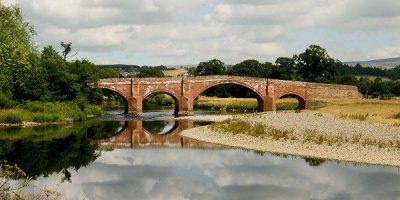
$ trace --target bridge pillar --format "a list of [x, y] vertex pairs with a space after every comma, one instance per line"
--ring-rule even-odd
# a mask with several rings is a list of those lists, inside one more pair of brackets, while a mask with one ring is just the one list
[[264, 98], [263, 107], [263, 111], [276, 111], [276, 102], [275, 98], [269, 96], [265, 96]]
[[193, 99], [185, 97], [186, 96], [181, 96], [179, 102], [179, 107], [178, 116], [188, 116], [193, 115]]
[[129, 96], [128, 99], [127, 103], [128, 103], [127, 109], [127, 113], [125, 114], [137, 116], [141, 116], [142, 114], [142, 97], [140, 96]]

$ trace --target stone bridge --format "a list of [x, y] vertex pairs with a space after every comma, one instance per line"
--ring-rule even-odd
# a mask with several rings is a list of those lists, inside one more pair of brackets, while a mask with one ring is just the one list
[[308, 107], [318, 100], [343, 99], [348, 98], [352, 99], [361, 98], [361, 94], [358, 92], [358, 88], [354, 86], [303, 82], [248, 77], [232, 76], [194, 76], [196, 77], [168, 78], [130, 78], [108, 79], [102, 79], [98, 81], [97, 87], [114, 91], [124, 98], [125, 102], [125, 110], [126, 114], [138, 115], [142, 115], [142, 103], [144, 99], [152, 93], [161, 92], [169, 94], [175, 101], [175, 114], [180, 115], [193, 115], [193, 105], [194, 99], [207, 89], [219, 85], [230, 84], [239, 85], [249, 89], [256, 94], [258, 102], [258, 111], [276, 111], [276, 101], [281, 98], [288, 96], [295, 97], [299, 102], [299, 107], [303, 109]]
[[161, 135], [148, 132], [143, 126], [143, 121], [139, 120], [135, 121], [130, 121], [126, 122], [124, 127], [117, 133], [113, 136], [109, 138], [102, 139], [96, 140], [99, 147], [103, 149], [128, 148], [171, 148], [169, 147], [178, 148], [192, 148], [213, 149], [228, 148], [221, 145], [206, 143], [195, 140], [189, 138], [181, 137], [180, 134], [182, 131], [194, 127], [194, 122], [191, 120], [177, 120], [171, 130]]

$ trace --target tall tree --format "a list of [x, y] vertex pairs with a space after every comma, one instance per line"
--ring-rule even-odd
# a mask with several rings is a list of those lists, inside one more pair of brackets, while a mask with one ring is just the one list
[[293, 58], [285, 57], [280, 57], [276, 59], [275, 64], [273, 67], [271, 77], [274, 78], [286, 80], [294, 80], [298, 79], [297, 76], [296, 63], [294, 59]]
[[0, 72], [0, 93], [4, 93], [11, 98], [14, 84], [15, 85], [21, 70], [26, 70], [29, 75], [29, 70], [31, 70], [32, 66], [30, 62], [37, 52], [36, 52], [32, 41], [32, 37], [34, 33], [33, 27], [24, 19], [20, 9], [16, 6], [5, 6], [1, 0], [0, 3]]
[[194, 73], [195, 76], [214, 75], [223, 75], [226, 73], [226, 69], [223, 62], [219, 60], [215, 59], [205, 62], [200, 62], [200, 63], [195, 70]]
[[268, 77], [271, 73], [271, 68], [272, 64], [267, 62], [268, 63], [263, 64], [256, 60], [252, 59], [247, 59], [249, 60], [242, 61], [242, 62], [235, 65], [230, 69], [230, 73], [233, 75], [242, 76], [261, 77]]
[[315, 82], [325, 82], [327, 83], [332, 82], [337, 74], [337, 68], [343, 64], [338, 60], [334, 59], [329, 56], [326, 50], [321, 47], [317, 45], [311, 45], [302, 53], [295, 57], [297, 63], [298, 73], [300, 74], [304, 81]]

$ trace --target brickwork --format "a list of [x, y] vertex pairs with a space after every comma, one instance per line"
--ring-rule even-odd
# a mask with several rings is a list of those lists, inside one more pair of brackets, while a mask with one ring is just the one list
[[149, 95], [156, 92], [163, 92], [172, 96], [175, 101], [175, 114], [182, 115], [189, 115], [193, 114], [193, 100], [206, 90], [217, 85], [232, 84], [240, 85], [249, 89], [257, 94], [258, 106], [258, 111], [274, 111], [276, 108], [276, 101], [280, 98], [287, 96], [295, 97], [299, 100], [300, 108], [305, 108], [311, 102], [318, 100], [338, 99], [349, 98], [354, 99], [361, 98], [361, 94], [358, 92], [358, 88], [354, 86], [325, 84], [268, 79], [248, 77], [232, 76], [203, 76], [199, 77], [171, 78], [144, 78], [122, 79], [105, 79], [99, 80], [97, 87], [111, 90], [121, 95], [126, 101], [126, 110], [127, 114], [138, 115], [142, 115], [142, 101]]

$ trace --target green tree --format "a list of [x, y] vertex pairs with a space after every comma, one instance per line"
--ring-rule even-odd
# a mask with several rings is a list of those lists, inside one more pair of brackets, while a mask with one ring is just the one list
[[[23, 70], [32, 68], [30, 61], [36, 52], [31, 39], [34, 33], [33, 27], [24, 19], [20, 9], [16, 6], [5, 6], [1, 0], [0, 3], [0, 72], [0, 93], [4, 93], [7, 97], [12, 98], [13, 88], [17, 82], [16, 80], [19, 79], [20, 71]], [[26, 78], [24, 75], [20, 78]]]
[[151, 77], [163, 77], [165, 76], [161, 69], [150, 67], [142, 67], [138, 76], [138, 77], [142, 78]]
[[275, 64], [273, 67], [271, 77], [272, 78], [287, 80], [295, 80], [299, 79], [297, 76], [296, 64], [295, 59], [287, 57], [280, 57], [276, 59]]
[[196, 76], [215, 75], [223, 75], [226, 73], [226, 69], [223, 62], [219, 60], [215, 59], [205, 62], [200, 62], [200, 63], [196, 68], [194, 72], [195, 77]]
[[262, 77], [266, 78], [267, 77], [271, 74], [271, 70], [272, 64], [268, 62], [264, 64], [259, 62], [259, 61], [253, 59], [249, 59], [249, 60], [242, 61], [242, 62], [233, 66], [230, 70], [230, 74], [240, 76]]
[[311, 45], [302, 53], [294, 57], [296, 59], [298, 72], [304, 81], [315, 82], [325, 82], [327, 83], [332, 82], [337, 74], [337, 68], [343, 64], [338, 60], [333, 59], [329, 56], [325, 49], [317, 45]]
[[49, 86], [48, 85], [50, 92], [49, 96], [52, 97], [48, 100], [57, 101], [66, 101], [75, 99], [78, 95], [80, 91], [80, 86], [78, 82], [79, 76], [75, 74], [70, 73], [69, 68], [69, 63], [64, 60], [52, 46], [48, 46], [43, 49], [41, 57], [41, 64], [45, 72], [46, 77], [45, 79]]

